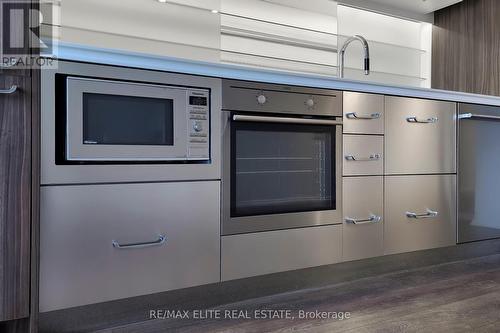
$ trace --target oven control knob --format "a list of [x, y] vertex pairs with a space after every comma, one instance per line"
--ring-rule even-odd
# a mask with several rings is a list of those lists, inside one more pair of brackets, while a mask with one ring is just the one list
[[193, 128], [195, 132], [202, 132], [203, 130], [203, 123], [198, 121], [196, 121], [195, 123], [194, 121]]
[[262, 105], [266, 103], [267, 99], [265, 95], [261, 94], [258, 96], [257, 97], [257, 102]]
[[312, 98], [308, 98], [310, 99], [307, 99], [305, 103], [307, 107], [311, 108], [314, 107], [315, 103], [315, 102]]

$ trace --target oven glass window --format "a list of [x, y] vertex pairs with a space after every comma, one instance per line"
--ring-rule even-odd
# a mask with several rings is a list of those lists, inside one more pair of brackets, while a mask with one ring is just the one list
[[252, 123], [234, 123], [232, 125], [231, 188], [231, 213], [232, 217], [335, 209], [335, 143], [335, 127], [323, 126]]
[[173, 99], [166, 99], [128, 96], [88, 93], [83, 93], [83, 144], [121, 145], [173, 145]]

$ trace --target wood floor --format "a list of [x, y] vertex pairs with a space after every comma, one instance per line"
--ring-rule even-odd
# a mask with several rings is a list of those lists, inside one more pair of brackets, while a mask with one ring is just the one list
[[[218, 307], [223, 318], [226, 310], [237, 310], [246, 312], [253, 318], [255, 310], [269, 309], [280, 310], [290, 310], [295, 319], [192, 319], [193, 311], [189, 312], [190, 319], [155, 319], [112, 329], [102, 330], [98, 333], [106, 333], [201, 332], [377, 332], [500, 332], [500, 254], [393, 273], [314, 289], [310, 289], [250, 300]], [[326, 319], [298, 319], [299, 311], [350, 312], [350, 318], [342, 320]]]

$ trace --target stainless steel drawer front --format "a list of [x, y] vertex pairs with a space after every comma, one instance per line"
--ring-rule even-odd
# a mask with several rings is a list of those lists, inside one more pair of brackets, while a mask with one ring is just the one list
[[397, 97], [386, 97], [385, 132], [385, 174], [422, 174], [445, 173], [456, 173], [456, 103]]
[[415, 176], [391, 176], [385, 177], [385, 226], [384, 240], [385, 254], [390, 254], [448, 246], [456, 244], [456, 225], [457, 221], [456, 208], [456, 175], [417, 175]]
[[343, 95], [344, 133], [355, 134], [384, 134], [384, 120], [385, 116], [384, 107], [384, 96], [380, 95], [352, 92], [344, 92]]
[[343, 135], [343, 149], [344, 153], [343, 164], [343, 175], [346, 176], [373, 175], [383, 175], [384, 171], [383, 153], [384, 147], [384, 137], [380, 136], [352, 135]]
[[343, 182], [343, 212], [344, 216], [343, 235], [343, 261], [355, 260], [383, 255], [383, 238], [384, 222], [383, 201], [384, 185], [382, 176], [368, 177], [344, 177]]
[[221, 241], [222, 247], [222, 277], [223, 281], [309, 267], [332, 264], [341, 261], [342, 251], [342, 225], [337, 225], [274, 231], [239, 235], [223, 236]]
[[41, 195], [40, 279], [40, 311], [42, 312], [136, 296], [216, 282], [220, 281], [220, 182], [216, 181], [171, 183], [62, 186], [42, 186]]

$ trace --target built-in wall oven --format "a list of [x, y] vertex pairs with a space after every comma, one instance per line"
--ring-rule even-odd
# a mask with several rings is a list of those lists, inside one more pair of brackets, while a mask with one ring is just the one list
[[342, 223], [341, 206], [342, 95], [338, 91], [228, 80], [224, 80], [222, 89], [223, 119], [223, 187], [222, 230], [224, 235]]

